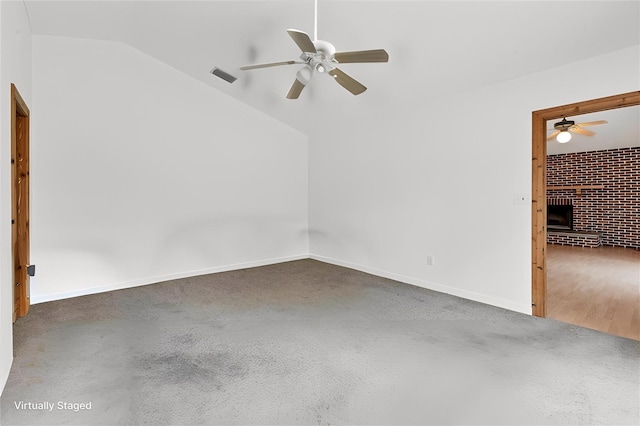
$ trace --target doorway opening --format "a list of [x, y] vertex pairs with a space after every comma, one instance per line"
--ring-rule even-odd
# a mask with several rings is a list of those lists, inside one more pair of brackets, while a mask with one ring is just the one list
[[541, 317], [547, 317], [547, 266], [546, 262], [547, 252], [547, 186], [546, 169], [547, 145], [546, 122], [550, 120], [632, 106], [640, 105], [640, 91], [631, 92], [597, 99], [545, 109], [532, 112], [532, 314]]
[[12, 281], [14, 302], [13, 311], [13, 323], [19, 318], [27, 315], [30, 304], [29, 276], [33, 268], [30, 264], [29, 204], [29, 176], [30, 172], [29, 157], [30, 140], [29, 130], [30, 116], [28, 107], [16, 87], [12, 83], [11, 88], [11, 194], [12, 212], [11, 216], [12, 226], [12, 243], [13, 277]]

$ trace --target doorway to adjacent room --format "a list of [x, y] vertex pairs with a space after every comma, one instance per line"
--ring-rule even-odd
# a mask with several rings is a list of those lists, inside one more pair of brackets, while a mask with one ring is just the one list
[[640, 91], [638, 91], [587, 101], [532, 112], [532, 234], [532, 313], [537, 316], [547, 317], [547, 219], [547, 157], [546, 124], [547, 120], [559, 119], [568, 116], [573, 117], [585, 114], [640, 105]]

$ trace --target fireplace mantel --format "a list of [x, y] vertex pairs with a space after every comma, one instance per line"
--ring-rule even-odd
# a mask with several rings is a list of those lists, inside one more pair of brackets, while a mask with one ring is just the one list
[[584, 189], [603, 189], [605, 185], [599, 184], [601, 185], [581, 185], [559, 186], [547, 186], [547, 190], [575, 190], [578, 197], [581, 197], [583, 188]]

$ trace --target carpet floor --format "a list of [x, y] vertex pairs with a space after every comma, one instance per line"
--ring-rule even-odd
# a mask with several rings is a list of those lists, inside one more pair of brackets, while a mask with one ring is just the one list
[[197, 277], [35, 305], [27, 316], [14, 324], [15, 358], [1, 401], [0, 424], [144, 425], [239, 424], [243, 425], [438, 424], [538, 424], [638, 424], [640, 417], [640, 342], [556, 321], [528, 316], [312, 260], [299, 261]]

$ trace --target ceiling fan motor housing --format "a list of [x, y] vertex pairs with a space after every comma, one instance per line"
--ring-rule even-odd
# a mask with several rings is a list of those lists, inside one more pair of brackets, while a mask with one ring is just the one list
[[321, 40], [317, 40], [313, 42], [317, 52], [325, 59], [333, 59], [334, 55], [336, 51], [335, 47], [331, 43]]
[[320, 52], [305, 52], [299, 57], [304, 61], [305, 61], [312, 70], [317, 71], [321, 73], [325, 73], [330, 71], [334, 69], [337, 63], [332, 56], [329, 57], [325, 56]]
[[554, 124], [554, 129], [562, 131], [566, 131], [575, 124], [575, 121], [569, 120], [567, 120], [563, 118], [564, 119]]

